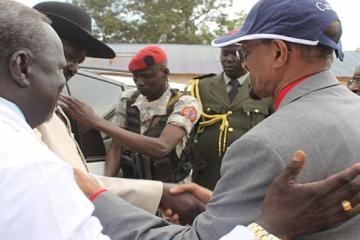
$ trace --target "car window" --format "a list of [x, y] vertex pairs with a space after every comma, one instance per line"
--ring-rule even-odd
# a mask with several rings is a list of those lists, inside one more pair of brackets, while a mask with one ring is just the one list
[[123, 85], [114, 81], [111, 81], [103, 77], [100, 77], [96, 75], [84, 72], [80, 72], [68, 81], [68, 89], [65, 88], [64, 92], [71, 91], [68, 94], [86, 103], [92, 107], [98, 116], [104, 117], [107, 114], [113, 109], [121, 95], [123, 91]]
[[[80, 70], [75, 76], [68, 81], [67, 86], [64, 90], [64, 94], [67, 94], [79, 99], [92, 107], [98, 116], [100, 116], [108, 120], [114, 115], [114, 109], [117, 102], [124, 89], [124, 87], [122, 83], [88, 72], [84, 70]], [[80, 147], [88, 163], [95, 163], [104, 160], [106, 145], [111, 144], [111, 138], [101, 133], [97, 130], [82, 125], [70, 116], [68, 116], [70, 120], [74, 136]]]

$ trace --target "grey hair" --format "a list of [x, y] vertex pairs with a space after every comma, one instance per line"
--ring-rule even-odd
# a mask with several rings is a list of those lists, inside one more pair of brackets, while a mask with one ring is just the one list
[[[297, 45], [301, 47], [299, 57], [306, 61], [306, 62], [311, 63], [319, 59], [329, 59], [333, 60], [333, 57], [334, 49], [331, 48], [327, 46], [320, 44], [319, 44], [315, 46], [308, 46], [299, 44]], [[339, 43], [342, 33], [342, 27], [340, 22], [338, 21], [333, 21], [324, 31], [324, 35], [325, 35], [334, 41], [334, 42]]]
[[50, 19], [38, 12], [20, 3], [10, 0], [0, 0], [0, 62], [7, 58], [11, 54], [17, 50], [26, 49], [36, 55], [36, 54], [40, 52], [43, 45], [46, 41], [43, 36], [44, 30], [42, 22], [49, 24], [51, 23]]

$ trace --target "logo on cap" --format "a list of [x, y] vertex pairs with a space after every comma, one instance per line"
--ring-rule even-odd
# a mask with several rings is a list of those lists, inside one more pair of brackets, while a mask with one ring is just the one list
[[153, 57], [149, 55], [148, 55], [146, 56], [145, 56], [143, 60], [146, 65], [146, 66], [151, 67], [151, 66], [155, 65], [155, 61]]
[[317, 1], [316, 6], [320, 11], [323, 11], [332, 10], [332, 8], [330, 4], [325, 2], [318, 2]]

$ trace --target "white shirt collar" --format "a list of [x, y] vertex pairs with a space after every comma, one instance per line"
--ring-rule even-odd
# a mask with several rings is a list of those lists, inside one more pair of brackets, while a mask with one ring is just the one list
[[[238, 78], [237, 79], [240, 85], [240, 86], [245, 82], [247, 78], [249, 73], [247, 73], [243, 75]], [[231, 78], [224, 73], [223, 72], [223, 76], [225, 83], [226, 87], [227, 86], [231, 80]]]
[[25, 117], [23, 113], [17, 105], [4, 98], [0, 97], [0, 105], [1, 105], [6, 108], [7, 108], [16, 114], [17, 116], [26, 121]]

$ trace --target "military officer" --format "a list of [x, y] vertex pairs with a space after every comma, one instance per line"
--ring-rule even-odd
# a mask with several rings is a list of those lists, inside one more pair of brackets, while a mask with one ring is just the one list
[[201, 107], [199, 103], [194, 97], [182, 94], [178, 91], [170, 88], [168, 82], [167, 54], [158, 46], [148, 46], [139, 51], [133, 58], [129, 64], [129, 71], [133, 73], [133, 78], [136, 84], [136, 88], [124, 92], [117, 107], [115, 120], [117, 127], [96, 116], [91, 109], [80, 106], [79, 101], [68, 97], [61, 97], [67, 106], [67, 110], [77, 119], [84, 124], [98, 129], [110, 135], [113, 140], [107, 155], [106, 164], [106, 176], [116, 176], [120, 167], [120, 159], [123, 154], [128, 155], [136, 178], [159, 180], [166, 182], [176, 182], [185, 181], [189, 175], [191, 166], [188, 156], [190, 154], [188, 138], [201, 113]]
[[266, 117], [271, 113], [272, 103], [271, 99], [259, 100], [252, 99], [249, 93], [250, 87], [250, 80], [249, 75], [242, 65], [243, 61], [239, 52], [239, 46], [232, 45], [221, 49], [220, 59], [223, 70], [222, 74], [210, 74], [198, 77], [191, 82], [191, 89], [192, 95], [201, 100], [203, 111], [198, 127], [192, 148], [192, 163], [194, 170], [193, 177], [193, 181], [205, 187], [213, 190], [220, 176], [220, 167], [222, 158], [229, 145]]

